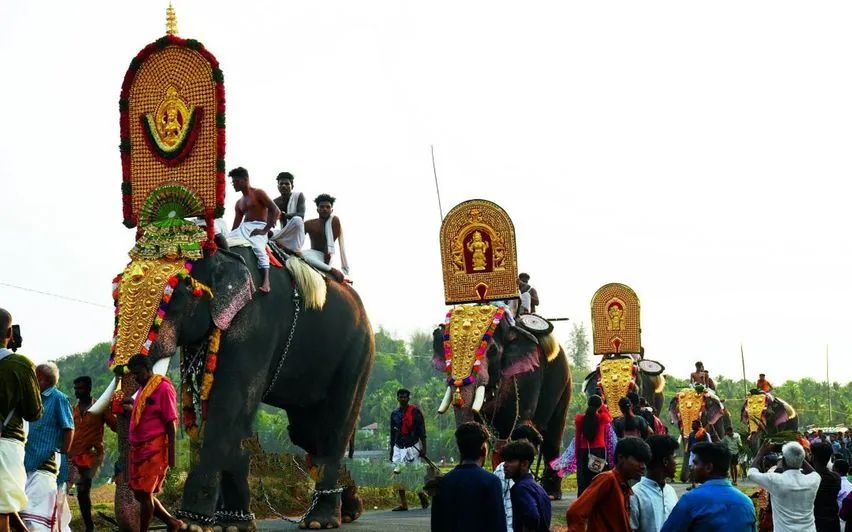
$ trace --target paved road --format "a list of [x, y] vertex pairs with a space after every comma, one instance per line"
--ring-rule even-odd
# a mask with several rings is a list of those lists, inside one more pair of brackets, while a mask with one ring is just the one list
[[[424, 510], [418, 508], [406, 512], [374, 511], [366, 512], [355, 523], [344, 525], [342, 530], [347, 531], [396, 532], [428, 532], [430, 528], [430, 509]], [[278, 520], [274, 521], [270, 520], [259, 523], [259, 530], [269, 531], [290, 530], [298, 530], [298, 526]], [[574, 492], [564, 492], [562, 501], [554, 501], [552, 507], [553, 515], [564, 515], [568, 506], [577, 496]], [[679, 497], [686, 491], [687, 484], [672, 484]], [[740, 482], [741, 486], [753, 486], [750, 482]]]

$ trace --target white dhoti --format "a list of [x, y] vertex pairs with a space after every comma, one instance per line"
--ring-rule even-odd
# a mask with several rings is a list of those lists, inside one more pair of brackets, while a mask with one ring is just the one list
[[293, 217], [287, 221], [284, 227], [274, 232], [272, 238], [273, 241], [291, 251], [299, 251], [303, 247], [305, 236], [304, 221], [299, 217]]
[[266, 251], [266, 247], [268, 242], [268, 235], [265, 233], [253, 236], [250, 234], [257, 229], [263, 229], [267, 226], [265, 221], [243, 221], [239, 227], [228, 234], [228, 239], [242, 239], [248, 241], [257, 258], [259, 269], [269, 269], [270, 265], [269, 258]]
[[54, 525], [54, 532], [71, 532], [70, 524], [72, 516], [68, 502], [66, 484], [64, 483], [57, 489], [57, 500], [56, 521]]
[[414, 446], [405, 448], [401, 448], [395, 445], [394, 444], [393, 451], [392, 463], [397, 464], [412, 464], [419, 463], [420, 459], [420, 452], [418, 447]]
[[36, 470], [28, 475], [26, 485], [26, 494], [28, 501], [26, 508], [20, 512], [20, 516], [29, 530], [33, 532], [51, 532], [56, 521], [57, 481], [57, 475], [46, 471]]
[[324, 252], [313, 249], [302, 250], [302, 259], [320, 271], [328, 272], [333, 268], [325, 262]]
[[25, 447], [22, 442], [6, 438], [0, 438], [0, 514], [18, 513], [25, 508], [27, 504], [26, 488], [27, 476], [24, 465]]

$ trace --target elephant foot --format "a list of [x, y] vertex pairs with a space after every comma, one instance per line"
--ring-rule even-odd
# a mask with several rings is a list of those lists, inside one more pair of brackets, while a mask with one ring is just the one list
[[339, 528], [343, 520], [342, 518], [340, 498], [337, 496], [320, 496], [316, 506], [303, 520], [298, 526], [302, 529], [326, 529]]
[[214, 532], [214, 525], [215, 521], [213, 517], [211, 517], [181, 510], [175, 511], [175, 517], [181, 520], [184, 524], [183, 530], [190, 532]]
[[[216, 526], [213, 532], [254, 532], [257, 530], [255, 519], [255, 514], [239, 510], [233, 511], [222, 510], [216, 512], [215, 517]], [[221, 528], [217, 531], [216, 528]]]
[[357, 487], [353, 485], [345, 488], [341, 496], [341, 507], [342, 523], [350, 523], [358, 519], [363, 512], [363, 502], [357, 491]]
[[562, 500], [562, 495], [561, 478], [554, 472], [552, 470], [548, 470], [542, 478], [541, 483], [542, 487], [548, 495], [551, 500]]

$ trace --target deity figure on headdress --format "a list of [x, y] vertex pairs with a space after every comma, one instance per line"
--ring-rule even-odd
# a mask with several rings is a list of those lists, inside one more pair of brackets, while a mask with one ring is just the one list
[[607, 331], [619, 331], [624, 330], [624, 313], [623, 306], [619, 301], [614, 301], [608, 306], [607, 313], [607, 318], [608, 322], [607, 327]]
[[482, 271], [486, 269], [487, 260], [486, 259], [486, 253], [489, 247], [488, 242], [484, 241], [480, 231], [474, 231], [471, 241], [467, 245], [468, 251], [472, 253], [471, 260], [473, 267], [473, 271]]

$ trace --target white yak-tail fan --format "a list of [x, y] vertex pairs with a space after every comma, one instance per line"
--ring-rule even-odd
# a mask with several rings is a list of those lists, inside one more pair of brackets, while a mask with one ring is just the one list
[[305, 309], [321, 310], [325, 303], [327, 296], [327, 286], [325, 280], [321, 275], [299, 258], [293, 257], [286, 261], [285, 266], [293, 277], [305, 304]]

